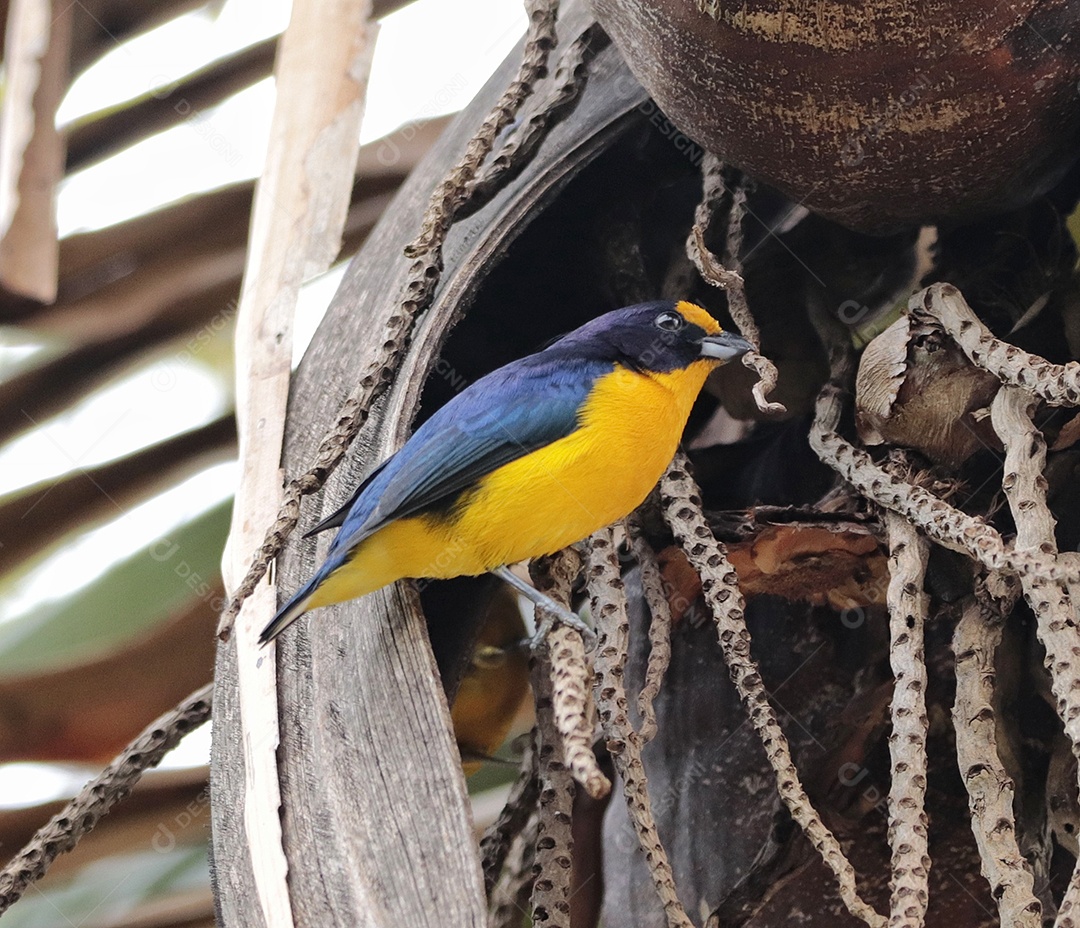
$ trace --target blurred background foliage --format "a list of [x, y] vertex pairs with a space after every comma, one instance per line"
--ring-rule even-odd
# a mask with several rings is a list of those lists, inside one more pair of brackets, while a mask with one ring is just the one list
[[[13, 854], [93, 773], [146, 724], [211, 677], [216, 616], [223, 595], [220, 564], [236, 477], [233, 413], [232, 334], [245, 253], [253, 185], [265, 151], [273, 102], [272, 72], [278, 36], [288, 21], [289, 0], [12, 0], [0, 4], [5, 33], [0, 131], [0, 673], [0, 855]], [[524, 31], [524, 14], [515, 0], [375, 0], [381, 18], [353, 197], [338, 265], [305, 287], [297, 323], [298, 359], [343, 271], [395, 191], [454, 111], [466, 102]], [[201, 731], [184, 743], [122, 806], [4, 917], [9, 926], [193, 926], [214, 924], [207, 857], [209, 823], [206, 790], [209, 731]], [[489, 785], [506, 779], [490, 770], [479, 781]], [[479, 801], [494, 810], [501, 804], [494, 794]], [[20, 131], [30, 142], [12, 157]], [[42, 58], [41, 35], [51, 37]]]

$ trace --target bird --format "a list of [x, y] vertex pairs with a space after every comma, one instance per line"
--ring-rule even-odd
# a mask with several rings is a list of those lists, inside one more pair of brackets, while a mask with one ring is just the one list
[[753, 349], [748, 340], [724, 330], [706, 310], [688, 301], [656, 300], [604, 313], [531, 355], [512, 362], [471, 383], [424, 422], [398, 451], [373, 470], [339, 510], [320, 522], [308, 534], [339, 528], [319, 568], [283, 605], [259, 635], [261, 645], [272, 640], [305, 612], [368, 594], [398, 580], [496, 574], [545, 611], [545, 627], [558, 620], [588, 632], [577, 617], [512, 572], [509, 565], [553, 553], [626, 516], [643, 502], [674, 456], [693, 405], [711, 370]]
[[528, 638], [517, 598], [509, 587], [496, 588], [486, 608], [477, 638], [450, 707], [452, 725], [466, 777], [479, 771], [484, 762], [496, 760], [492, 754], [506, 739], [529, 690]]

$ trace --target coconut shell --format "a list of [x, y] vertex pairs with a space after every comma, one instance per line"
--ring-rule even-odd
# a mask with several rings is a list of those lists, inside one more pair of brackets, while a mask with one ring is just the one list
[[1050, 188], [1064, 174], [1080, 150], [1080, 0], [928, 0], [920, 5], [890, 0], [740, 0], [592, 0], [595, 12], [636, 75], [678, 129], [728, 162], [773, 185], [812, 210], [862, 232], [883, 233], [915, 224], [968, 219], [1021, 207]]

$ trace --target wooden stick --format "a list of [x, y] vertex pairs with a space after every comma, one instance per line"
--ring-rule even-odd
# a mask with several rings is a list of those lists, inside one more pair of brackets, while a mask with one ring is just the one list
[[[1038, 404], [1035, 395], [1023, 387], [1007, 385], [1000, 389], [991, 406], [991, 421], [1005, 448], [1003, 485], [1017, 530], [1016, 547], [1018, 551], [1036, 551], [1045, 556], [1056, 557], [1055, 520], [1046, 501], [1047, 483], [1044, 474], [1047, 450], [1046, 442], [1032, 420], [1032, 412]], [[1075, 664], [1079, 648], [1076, 641], [1075, 612], [1068, 583], [1032, 572], [1021, 572], [1020, 579], [1025, 596], [1035, 615], [1037, 636], [1045, 651], [1045, 664], [1050, 673], [1052, 690], [1074, 754], [1080, 757], [1080, 672]], [[1054, 925], [1066, 928], [1077, 924], [1076, 912], [1080, 907], [1080, 863], [1076, 863]]]
[[148, 726], [98, 775], [88, 782], [68, 804], [44, 826], [37, 831], [31, 841], [0, 870], [0, 915], [21, 897], [26, 888], [44, 875], [57, 856], [71, 850], [85, 834], [92, 830], [113, 805], [127, 796], [146, 770], [153, 767], [190, 732], [204, 723], [210, 715], [212, 691], [209, 683], [189, 696], [174, 709], [164, 714]]
[[[557, 724], [553, 693], [554, 680], [550, 665], [550, 655], [542, 652], [531, 661], [531, 677], [536, 707], [536, 729], [539, 784], [536, 839], [532, 871], [531, 924], [555, 928], [571, 928], [570, 901], [572, 889], [573, 855], [572, 812], [576, 784], [565, 753], [566, 742]], [[555, 557], [544, 591], [561, 605], [569, 606], [572, 580], [577, 572], [577, 558], [564, 555]], [[545, 618], [538, 606], [536, 620], [538, 626]]]
[[5, 84], [0, 120], [0, 286], [15, 295], [46, 303], [56, 299], [58, 270], [58, 239], [55, 204], [56, 186], [64, 174], [65, 143], [55, 124], [56, 111], [67, 88], [74, 4], [60, 0], [13, 0], [9, 8], [4, 52]]
[[[227, 589], [234, 591], [246, 573], [250, 552], [261, 543], [263, 527], [274, 520], [282, 497], [280, 467], [292, 354], [292, 324], [299, 287], [306, 278], [325, 270], [337, 253], [349, 203], [374, 32], [370, 0], [297, 0], [276, 62], [277, 95], [266, 169], [257, 187], [247, 263], [236, 329], [238, 431], [242, 472], [222, 568]], [[277, 609], [274, 586], [259, 584], [239, 614], [235, 639], [239, 684], [238, 700], [244, 736], [243, 832], [256, 892], [254, 899], [221, 892], [219, 902], [224, 923], [292, 927], [293, 921], [279, 815], [280, 796], [276, 756], [278, 733], [276, 662], [256, 643], [259, 632]], [[217, 855], [218, 869], [228, 869], [232, 862]]]

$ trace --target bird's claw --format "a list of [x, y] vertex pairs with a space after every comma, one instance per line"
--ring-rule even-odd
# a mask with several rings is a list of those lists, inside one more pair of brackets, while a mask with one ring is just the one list
[[536, 651], [541, 647], [556, 624], [561, 624], [575, 630], [581, 635], [587, 650], [591, 650], [595, 647], [597, 639], [595, 632], [574, 613], [514, 574], [507, 566], [503, 565], [490, 571], [521, 593], [535, 605], [538, 617], [543, 614], [536, 632], [529, 641], [531, 650]]
[[556, 625], [562, 625], [577, 631], [581, 636], [587, 651], [591, 651], [596, 646], [597, 640], [596, 633], [578, 616], [568, 609], [559, 606], [553, 602], [549, 603], [538, 604], [538, 612], [542, 612], [544, 617], [536, 631], [529, 641], [531, 650], [535, 652], [541, 648], [549, 635]]

